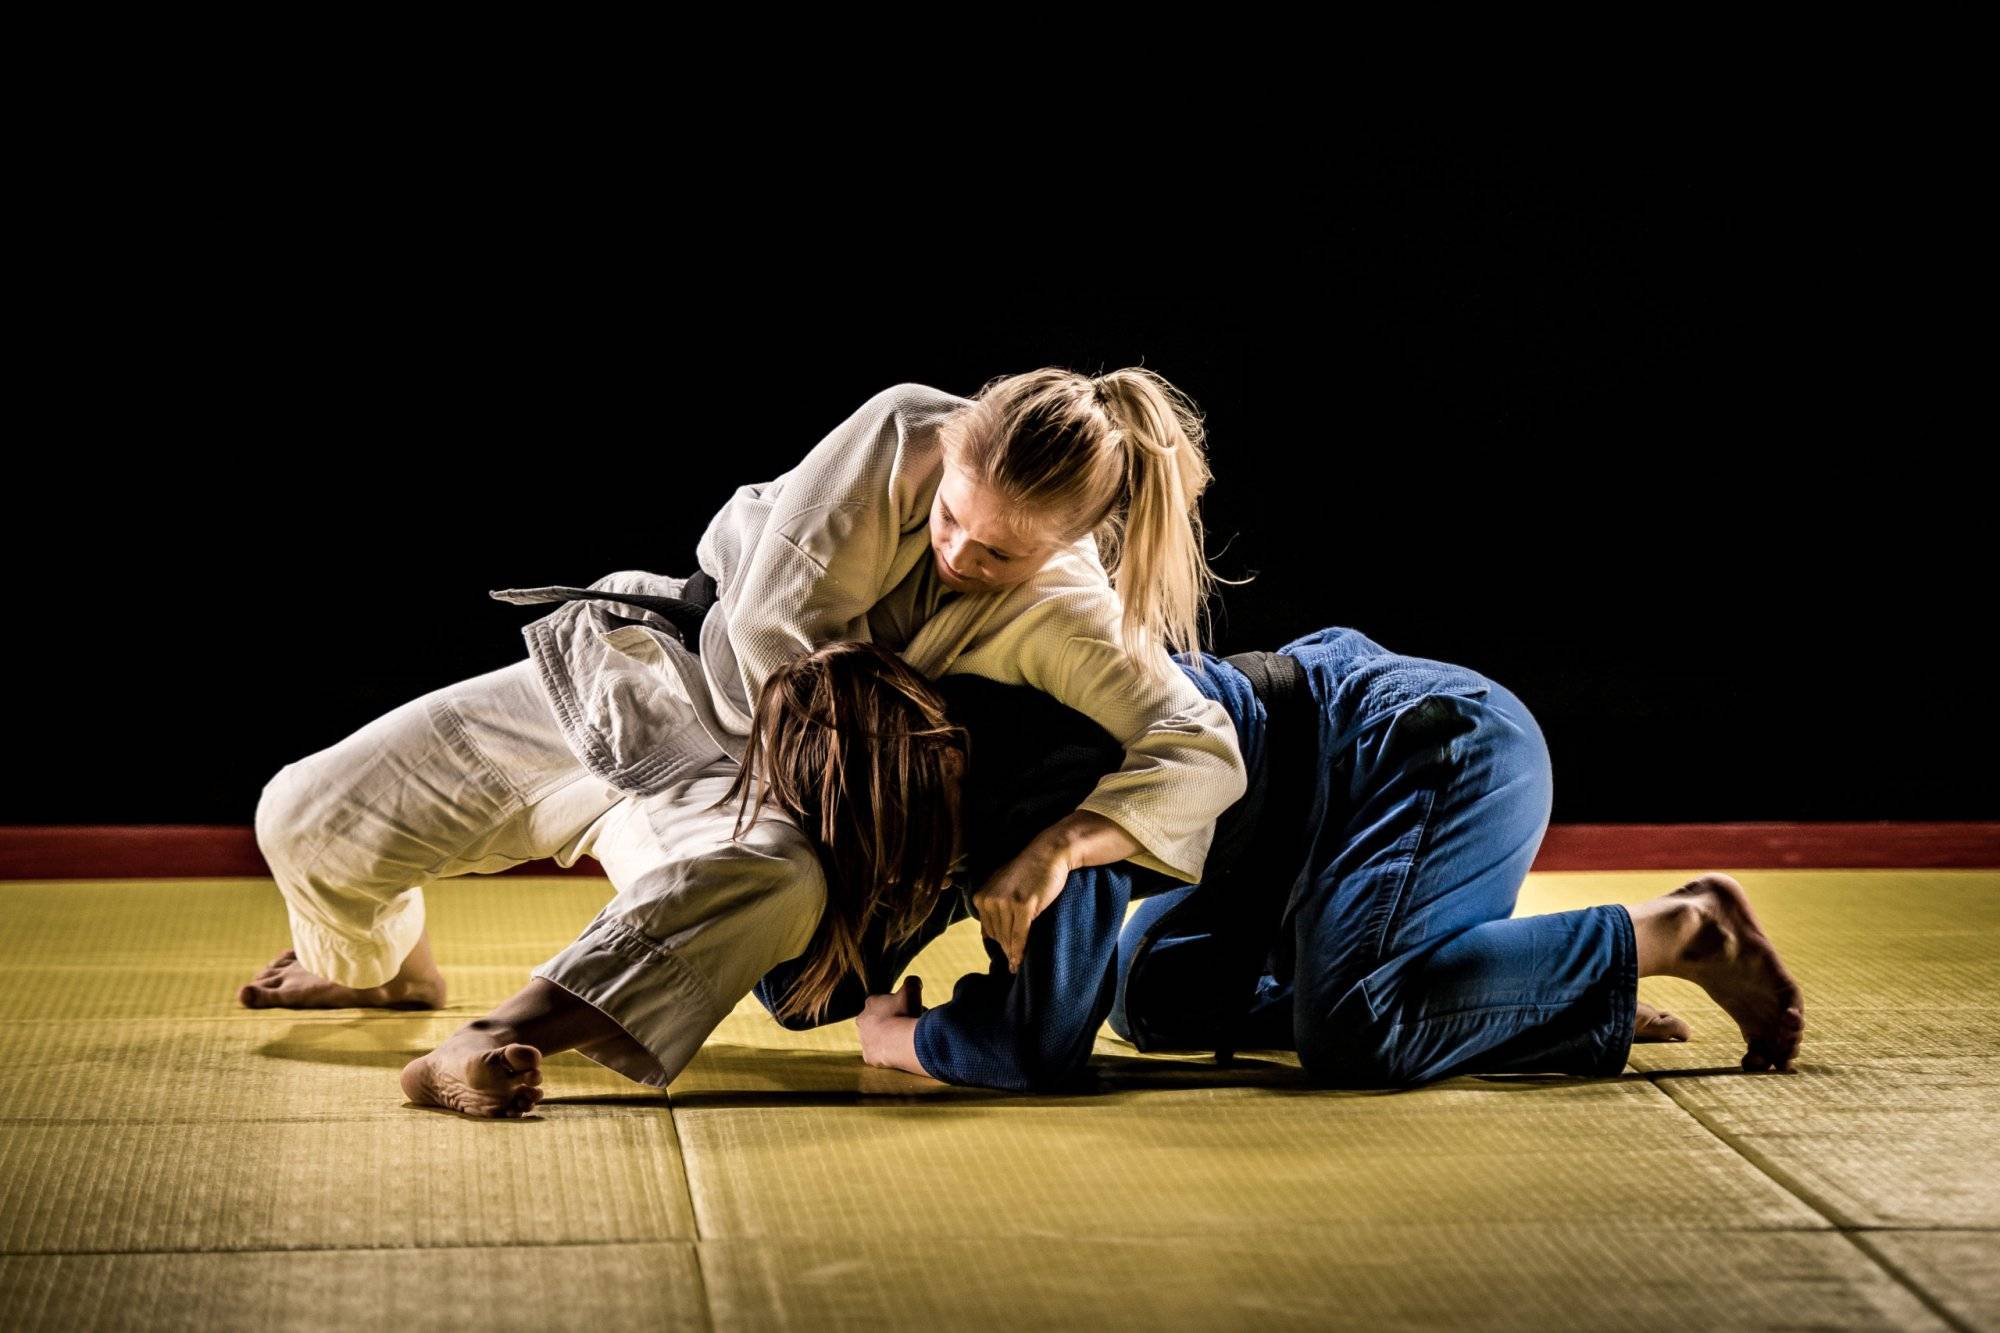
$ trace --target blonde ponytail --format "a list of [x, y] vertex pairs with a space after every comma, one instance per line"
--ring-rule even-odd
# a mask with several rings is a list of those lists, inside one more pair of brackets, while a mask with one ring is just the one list
[[1216, 580], [1206, 561], [1198, 502], [1211, 480], [1201, 419], [1193, 404], [1163, 378], [1141, 368], [1132, 368], [1093, 380], [1094, 392], [1114, 422], [1125, 465], [1125, 504], [1107, 519], [1099, 545], [1110, 547], [1105, 562], [1123, 606], [1122, 629], [1128, 652], [1140, 661], [1158, 664], [1161, 649], [1195, 661], [1208, 640], [1207, 602]]

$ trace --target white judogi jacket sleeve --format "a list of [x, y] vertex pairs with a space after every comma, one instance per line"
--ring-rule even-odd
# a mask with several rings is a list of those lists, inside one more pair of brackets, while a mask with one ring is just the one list
[[[924, 385], [905, 382], [873, 396], [821, 441], [797, 467], [771, 483], [741, 487], [709, 526], [696, 550], [701, 565], [718, 583], [718, 601], [702, 624], [700, 659], [725, 747], [739, 757], [759, 688], [778, 663], [832, 641], [871, 638], [867, 610], [930, 557], [928, 516], [943, 467], [937, 427], [971, 402]], [[1143, 846], [1132, 861], [1191, 883], [1199, 880], [1217, 816], [1243, 795], [1248, 781], [1233, 721], [1161, 652], [1161, 671], [1151, 679], [1126, 662], [1118, 627], [1122, 611], [1090, 536], [1056, 553], [1036, 576], [1003, 593], [953, 596], [897, 651], [932, 680], [953, 670], [1036, 688], [1092, 718], [1127, 746], [1124, 766], [1104, 778], [1082, 806], [1119, 824]]]

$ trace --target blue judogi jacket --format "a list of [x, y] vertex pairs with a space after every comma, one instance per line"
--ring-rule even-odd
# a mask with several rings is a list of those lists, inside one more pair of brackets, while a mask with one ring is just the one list
[[[1344, 748], [1375, 719], [1414, 700], [1422, 690], [1479, 688], [1479, 673], [1440, 662], [1434, 677], [1410, 674], [1411, 663], [1355, 631], [1336, 626], [1282, 647], [1289, 690], [1271, 684], [1268, 653], [1181, 665], [1199, 689], [1230, 712], [1251, 778], [1246, 795], [1220, 817], [1200, 885], [1192, 886], [1127, 862], [1080, 869], [1031, 927], [1020, 971], [1011, 974], [997, 942], [984, 940], [990, 970], [961, 977], [949, 1000], [922, 1013], [915, 1034], [916, 1055], [930, 1076], [950, 1083], [1018, 1091], [1051, 1091], [1082, 1079], [1095, 1034], [1118, 1003], [1117, 1029], [1146, 1050], [1156, 998], [1171, 990], [1172, 1028], [1182, 1037], [1193, 1030], [1224, 1054], [1233, 1046], [1232, 1021], [1249, 1006], [1274, 946], [1285, 944], [1281, 925], [1316, 863], [1337, 854], [1316, 833], [1346, 803]], [[863, 937], [864, 974], [844, 977], [819, 1024], [855, 1017], [869, 993], [886, 993], [923, 947], [957, 920], [975, 918], [970, 893], [1041, 831], [1075, 808], [1101, 775], [1120, 766], [1124, 749], [1095, 723], [1036, 691], [961, 674], [935, 682], [953, 717], [973, 738], [966, 793], [967, 871], [913, 937], [890, 946], [879, 923]], [[1194, 973], [1178, 967], [1170, 987], [1137, 985], [1150, 953], [1170, 932], [1199, 930], [1208, 944]], [[1188, 897], [1120, 959], [1120, 935], [1132, 900], [1182, 890]], [[765, 974], [754, 993], [773, 1014], [804, 960], [795, 958]], [[794, 1029], [818, 1025], [797, 1017], [781, 1022]], [[1205, 1014], [1206, 1027], [1186, 1023], [1189, 1013]]]

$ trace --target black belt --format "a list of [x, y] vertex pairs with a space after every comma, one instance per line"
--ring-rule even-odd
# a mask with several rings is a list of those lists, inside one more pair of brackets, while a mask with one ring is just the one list
[[[682, 597], [622, 592], [591, 588], [557, 587], [548, 589], [550, 596], [540, 600], [563, 601], [589, 600], [625, 603], [654, 611], [666, 618], [689, 650], [698, 653], [701, 624], [708, 610], [717, 601], [717, 587], [712, 577], [698, 568], [685, 581]], [[634, 618], [613, 614], [612, 619], [635, 623]]]
[[[1268, 962], [1289, 973], [1292, 942], [1281, 929], [1294, 884], [1308, 856], [1311, 810], [1319, 779], [1319, 706], [1311, 691], [1308, 674], [1295, 657], [1273, 652], [1245, 652], [1223, 659], [1247, 677], [1266, 711], [1262, 809], [1255, 823], [1255, 837], [1228, 875], [1234, 886], [1223, 937], [1229, 981], [1238, 998], [1229, 1000], [1224, 1019], [1239, 1019], [1248, 1009]], [[1225, 1061], [1234, 1051], [1233, 1034], [1226, 1026], [1216, 1054]]]

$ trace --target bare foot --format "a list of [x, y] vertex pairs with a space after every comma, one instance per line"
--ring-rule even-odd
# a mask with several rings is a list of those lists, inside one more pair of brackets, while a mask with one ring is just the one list
[[1669, 897], [1684, 899], [1696, 908], [1698, 918], [1669, 974], [1696, 982], [1736, 1020], [1748, 1047], [1740, 1065], [1745, 1071], [1791, 1072], [1804, 1029], [1802, 992], [1763, 932], [1740, 883], [1726, 874], [1709, 874], [1674, 891]]
[[287, 949], [238, 992], [238, 1001], [246, 1007], [329, 1008], [368, 1007], [434, 1009], [444, 1005], [445, 987], [442, 975], [433, 967], [427, 971], [406, 963], [403, 971], [382, 986], [360, 989], [340, 985], [305, 969], [298, 961], [295, 951]]
[[481, 1118], [521, 1117], [542, 1099], [541, 1053], [536, 1047], [510, 1040], [511, 1032], [492, 1024], [485, 1029], [468, 1024], [429, 1054], [411, 1061], [401, 1073], [401, 1086], [408, 1100], [421, 1105], [433, 1105]]
[[1657, 1009], [1640, 1000], [1636, 1007], [1636, 1016], [1633, 1041], [1640, 1042], [1687, 1041], [1691, 1033], [1691, 1027], [1685, 1020], [1667, 1011]]

